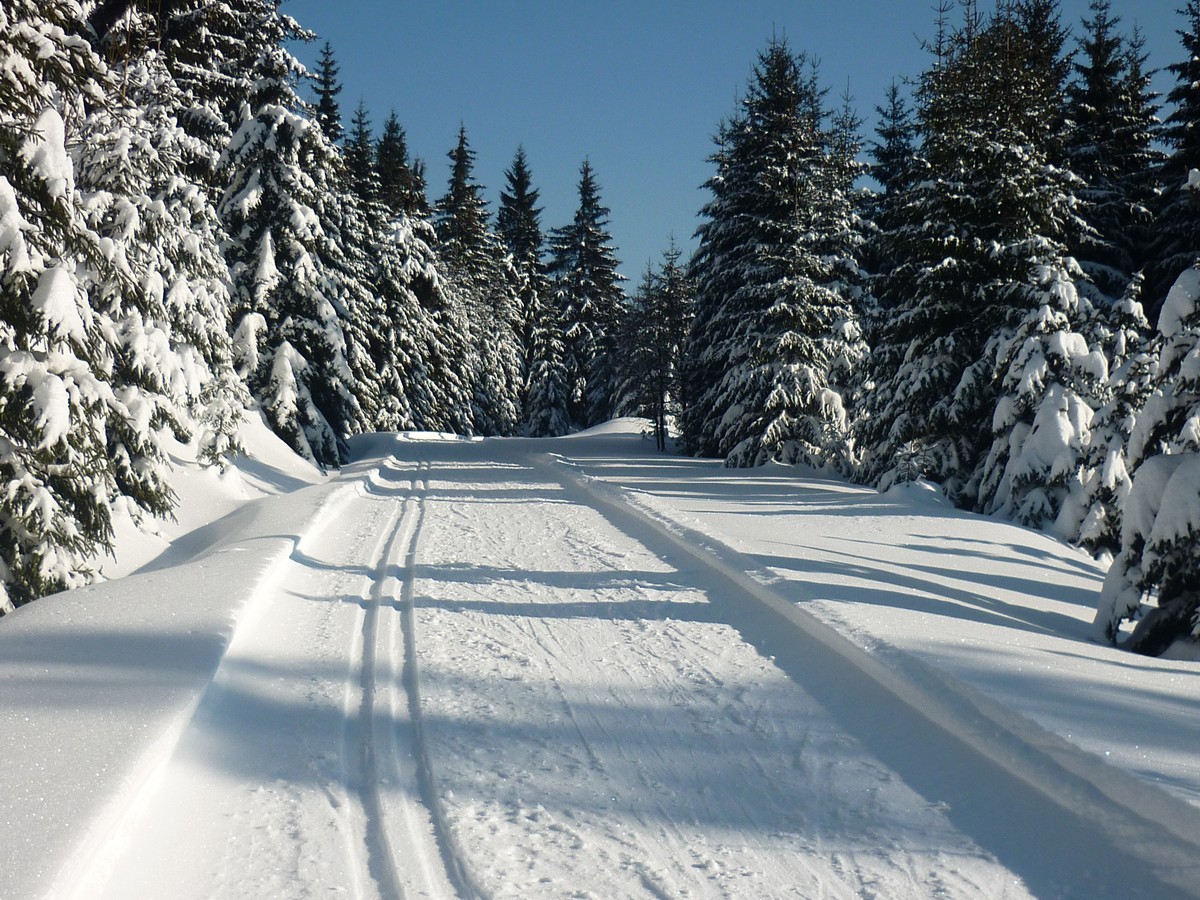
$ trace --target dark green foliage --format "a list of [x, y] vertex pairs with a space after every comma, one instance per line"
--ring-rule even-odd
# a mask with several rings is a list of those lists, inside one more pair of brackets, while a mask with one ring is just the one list
[[1184, 17], [1184, 25], [1178, 32], [1186, 55], [1184, 60], [1167, 66], [1178, 81], [1166, 98], [1173, 108], [1165, 123], [1163, 137], [1171, 151], [1158, 170], [1158, 182], [1161, 194], [1147, 252], [1149, 262], [1143, 294], [1143, 301], [1151, 321], [1155, 320], [1169, 290], [1180, 273], [1192, 266], [1200, 252], [1200, 192], [1188, 186], [1190, 171], [1200, 168], [1200, 0], [1188, 0], [1180, 11]]
[[374, 201], [381, 195], [380, 176], [376, 161], [375, 144], [372, 137], [370, 118], [364, 102], [360, 101], [352, 119], [350, 130], [346, 137], [343, 153], [345, 168], [350, 179], [350, 187], [362, 201]]
[[722, 129], [715, 161], [718, 173], [707, 184], [714, 198], [701, 211], [706, 220], [697, 231], [701, 241], [690, 270], [696, 281], [696, 313], [681, 368], [690, 395], [681, 420], [685, 446], [690, 452], [726, 457], [729, 464], [752, 465], [771, 459], [823, 464], [847, 461], [851, 453], [842, 398], [838, 383], [863, 353], [853, 303], [858, 277], [854, 255], [858, 241], [851, 191], [857, 173], [855, 119], [845, 109], [828, 132], [824, 128], [823, 93], [806, 58], [793, 56], [785, 41], [773, 41], [759, 59], [740, 114]]
[[1075, 78], [1068, 87], [1070, 128], [1067, 149], [1072, 170], [1086, 183], [1078, 192], [1084, 203], [1080, 213], [1089, 228], [1073, 240], [1073, 249], [1096, 290], [1096, 299], [1111, 304], [1124, 293], [1139, 265], [1140, 244], [1150, 220], [1149, 174], [1160, 156], [1153, 148], [1155, 125], [1153, 96], [1148, 92], [1141, 47], [1137, 40], [1126, 41], [1116, 30], [1121, 20], [1112, 15], [1109, 0], [1092, 0], [1092, 17], [1083, 23], [1084, 33], [1075, 65]]
[[338, 81], [339, 70], [330, 43], [326, 41], [322, 49], [316, 72], [311, 76], [317, 101], [314, 107], [315, 118], [329, 142], [336, 143], [342, 139], [343, 129], [340, 108], [336, 98], [343, 88]]
[[568, 397], [567, 410], [572, 427], [585, 428], [608, 420], [612, 415], [616, 389], [616, 340], [626, 301], [621, 285], [624, 279], [617, 271], [618, 264], [607, 227], [609, 211], [600, 201], [599, 189], [589, 162], [585, 160], [580, 169], [579, 204], [572, 223], [554, 230], [551, 239], [551, 258], [549, 270], [553, 300], [562, 326], [563, 358]]
[[410, 159], [405, 133], [393, 111], [386, 121], [375, 151], [376, 172], [379, 180], [380, 198], [393, 214], [405, 213], [410, 216], [429, 217], [431, 209], [427, 199], [423, 165], [417, 160]]
[[1048, 271], [1063, 267], [1066, 240], [1076, 226], [1074, 191], [1078, 181], [1054, 162], [1060, 151], [1056, 125], [1063, 117], [1061, 35], [1046, 4], [1017, 4], [1005, 8], [986, 21], [971, 15], [961, 29], [943, 34], [933, 66], [921, 78], [917, 93], [923, 167], [921, 178], [897, 194], [878, 254], [892, 265], [874, 285], [882, 312], [872, 357], [873, 395], [864, 421], [865, 478], [880, 485], [894, 480], [902, 448], [920, 441], [932, 468], [930, 474], [961, 502], [974, 502], [976, 470], [988, 452], [998, 387], [987, 343], [1042, 305]]
[[686, 387], [680, 378], [680, 361], [684, 344], [693, 319], [694, 287], [680, 260], [682, 252], [672, 241], [658, 269], [648, 267], [637, 293], [632, 300], [624, 324], [621, 345], [621, 365], [620, 412], [651, 418], [657, 449], [666, 451], [670, 420], [677, 416]]

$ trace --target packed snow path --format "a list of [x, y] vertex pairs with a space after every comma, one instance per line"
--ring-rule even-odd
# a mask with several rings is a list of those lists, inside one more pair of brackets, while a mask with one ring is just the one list
[[[262, 569], [214, 677], [175, 742], [57, 887], [63, 896], [284, 898], [337, 895], [360, 897], [1164, 897], [1196, 894], [1196, 846], [1178, 833], [1197, 821], [1154, 792], [1093, 769], [1106, 767], [951, 683], [895, 672], [785, 605], [728, 554], [709, 549], [575, 474], [536, 442], [378, 439], [375, 453], [320, 489], [323, 503]], [[234, 545], [225, 554], [254, 553], [254, 545]]]

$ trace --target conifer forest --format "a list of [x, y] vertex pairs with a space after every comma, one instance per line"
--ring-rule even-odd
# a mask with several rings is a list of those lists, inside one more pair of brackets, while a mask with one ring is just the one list
[[[627, 281], [610, 232], [601, 171], [580, 159], [574, 219], [547, 224], [525, 147], [516, 147], [494, 211], [485, 198], [466, 125], [448, 138], [446, 159], [423, 161], [411, 154], [399, 110], [374, 129], [371, 109], [342, 109], [336, 47], [325, 44], [318, 66], [306, 72], [288, 47], [316, 38], [273, 0], [6, 0], [0, 6], [0, 612], [89, 581], [112, 538], [114, 511], [159, 518], [175, 509], [165, 437], [197, 442], [213, 467], [237, 453], [240, 421], [258, 413], [295, 452], [325, 469], [344, 465], [351, 435], [398, 431], [536, 437], [565, 435], [622, 416], [645, 416], [658, 447], [750, 467], [772, 462], [807, 466], [881, 489], [924, 478], [959, 506], [1047, 531], [1112, 563], [1097, 608], [1097, 625], [1110, 639], [1154, 597], [1127, 646], [1154, 655], [1200, 622], [1200, 0], [1181, 0], [1177, 58], [1149, 60], [1141, 36], [1103, 0], [1093, 0], [1085, 23], [1066, 23], [1055, 0], [946, 1], [930, 18], [925, 71], [874, 100], [876, 128], [823, 82], [816, 48], [766, 40], [716, 138], [692, 253], [665, 239], [661, 261]], [[1175, 86], [1163, 97], [1150, 87], [1153, 69], [1168, 68]]]

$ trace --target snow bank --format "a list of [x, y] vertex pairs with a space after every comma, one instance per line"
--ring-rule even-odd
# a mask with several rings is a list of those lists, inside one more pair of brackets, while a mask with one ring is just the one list
[[[36, 896], [56, 877], [68, 880], [93, 863], [97, 850], [110, 845], [135, 799], [150, 786], [212, 676], [238, 621], [253, 604], [256, 589], [279, 559], [286, 558], [297, 542], [296, 526], [312, 521], [333, 488], [314, 468], [298, 460], [255, 415], [240, 435], [248, 453], [223, 475], [195, 464], [195, 447], [174, 445], [175, 489], [181, 501], [175, 522], [151, 524], [145, 532], [120, 515], [114, 558], [104, 563], [103, 574], [112, 579], [144, 566], [147, 572], [43, 598], [0, 619], [0, 757], [10, 762], [0, 770], [0, 821], [21, 824], [5, 831], [6, 855], [21, 864], [0, 866], [0, 897]], [[261, 501], [284, 491], [291, 492], [270, 504]]]

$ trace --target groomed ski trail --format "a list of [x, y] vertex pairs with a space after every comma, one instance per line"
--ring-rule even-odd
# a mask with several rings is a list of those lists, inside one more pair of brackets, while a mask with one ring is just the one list
[[[359, 444], [367, 458], [343, 471], [317, 515], [262, 576], [213, 678], [177, 742], [79, 873], [55, 896], [120, 898], [487, 897], [1197, 897], [1197, 811], [1128, 778], [937, 672], [893, 656], [883, 663], [777, 596], [746, 558], [582, 473], [568, 440], [553, 443], [376, 436]], [[253, 553], [251, 542], [220, 552]]]
[[124, 826], [77, 885], [75, 897], [138, 898], [295, 898], [346, 895], [356, 898], [447, 897], [460, 893], [447, 876], [446, 854], [421, 793], [421, 749], [405, 679], [404, 596], [411, 598], [411, 571], [419, 539], [422, 510], [420, 471], [402, 472], [386, 460], [342, 474], [344, 481], [285, 558], [269, 569], [241, 620], [212, 682], [173, 752]]
[[917, 795], [846, 734], [812, 696], [739, 632], [738, 598], [730, 597], [705, 564], [690, 560], [605, 514], [594, 500], [527, 452], [521, 441], [413, 445], [407, 452], [434, 455], [415, 597], [424, 718], [446, 820], [482, 894], [497, 897], [827, 897], [1030, 896], [1018, 878], [950, 824], [940, 806]]

